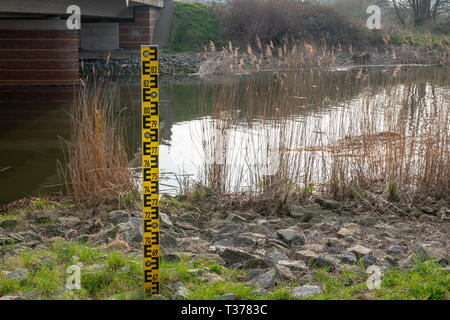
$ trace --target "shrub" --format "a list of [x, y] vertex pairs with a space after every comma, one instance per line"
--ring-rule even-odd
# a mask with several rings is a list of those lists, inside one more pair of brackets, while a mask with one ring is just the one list
[[337, 12], [333, 9], [328, 7], [301, 2], [293, 2], [286, 0], [229, 0], [226, 14], [224, 18], [233, 41], [245, 43], [254, 41], [257, 35], [263, 42], [267, 43], [272, 40], [276, 44], [280, 42], [283, 38], [288, 39], [294, 39], [304, 41], [318, 41], [324, 38], [330, 43], [342, 42], [340, 43], [357, 42], [362, 41], [362, 35], [360, 29], [347, 18]]

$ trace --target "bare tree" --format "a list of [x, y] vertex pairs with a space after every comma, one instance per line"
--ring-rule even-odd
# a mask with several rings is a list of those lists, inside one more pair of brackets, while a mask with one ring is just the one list
[[404, 26], [406, 25], [404, 16], [403, 18], [400, 12], [400, 9], [406, 9], [410, 14], [413, 24], [416, 26], [422, 25], [428, 22], [436, 20], [440, 14], [449, 12], [450, 6], [450, 0], [392, 0], [393, 5], [400, 22]]

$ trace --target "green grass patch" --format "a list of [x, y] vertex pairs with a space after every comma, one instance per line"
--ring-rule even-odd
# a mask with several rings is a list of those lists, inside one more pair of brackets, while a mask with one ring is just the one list
[[165, 50], [168, 52], [173, 51], [179, 52], [196, 51], [201, 51], [204, 47], [209, 45], [209, 41], [213, 41], [220, 48], [223, 42], [225, 31], [224, 27], [216, 15], [211, 5], [191, 2], [176, 2], [170, 30], [169, 43]]
[[381, 285], [380, 289], [369, 290], [366, 284], [369, 275], [362, 268], [360, 272], [350, 271], [344, 271], [339, 274], [331, 274], [322, 269], [315, 272], [315, 281], [321, 284], [323, 288], [324, 294], [308, 298], [311, 299], [363, 299], [386, 300], [443, 300], [450, 292], [450, 276], [448, 271], [443, 270], [442, 266], [430, 260], [424, 262], [416, 261], [411, 269], [406, 270], [390, 269], [382, 272]]
[[401, 33], [397, 33], [390, 36], [390, 44], [401, 45], [405, 44], [408, 45], [412, 45], [422, 47], [428, 46], [435, 47], [440, 47], [441, 43], [449, 45], [450, 43], [450, 38], [448, 35], [438, 34], [413, 33], [407, 33], [403, 34]]
[[[139, 255], [117, 251], [110, 251], [84, 244], [67, 242], [60, 240], [50, 244], [49, 250], [43, 251], [24, 250], [20, 253], [5, 258], [0, 267], [0, 296], [7, 295], [25, 296], [34, 299], [146, 299], [143, 290], [143, 274], [142, 259]], [[356, 266], [352, 269], [331, 273], [321, 269], [315, 270], [311, 283], [319, 285], [322, 289], [322, 294], [305, 299], [406, 299], [417, 300], [427, 299], [440, 300], [449, 298], [450, 278], [448, 271], [432, 261], [414, 261], [414, 266], [407, 270], [390, 269], [383, 272], [381, 289], [371, 290], [367, 288], [366, 281], [369, 276], [364, 268]], [[181, 256], [178, 262], [162, 261], [160, 270], [161, 286], [161, 294], [168, 299], [174, 299], [176, 292], [172, 289], [174, 282], [182, 281], [188, 290], [188, 298], [204, 300], [218, 299], [220, 295], [232, 293], [236, 299], [254, 299], [287, 300], [294, 299], [289, 289], [298, 286], [298, 281], [280, 283], [274, 288], [266, 292], [259, 290], [254, 286], [242, 281], [246, 277], [243, 272], [226, 268], [210, 260], [194, 260], [186, 256]], [[67, 279], [72, 273], [67, 271], [68, 267], [77, 263], [82, 264], [81, 275], [81, 290], [68, 291], [65, 287]], [[28, 268], [29, 278], [20, 282], [4, 278], [4, 273], [19, 268]], [[223, 279], [212, 284], [203, 276], [208, 272], [218, 274]], [[102, 264], [102, 268], [89, 268], [95, 264]]]

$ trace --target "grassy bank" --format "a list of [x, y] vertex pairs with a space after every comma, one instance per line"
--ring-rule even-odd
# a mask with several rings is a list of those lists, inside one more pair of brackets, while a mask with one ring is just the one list
[[412, 45], [420, 48], [432, 45], [437, 48], [443, 43], [449, 44], [448, 30], [444, 21], [439, 24], [416, 28], [412, 27], [402, 28], [393, 22], [386, 23], [381, 30], [370, 31], [366, 26], [366, 20], [369, 15], [364, 12], [361, 16], [354, 17], [354, 12], [347, 12], [331, 7], [299, 2], [282, 1], [234, 0], [224, 5], [216, 5], [177, 1], [172, 21], [169, 44], [165, 50], [178, 52], [201, 51], [212, 41], [219, 50], [223, 47], [227, 47], [229, 40], [244, 51], [248, 44], [254, 45], [258, 41], [282, 46], [286, 42], [319, 42], [325, 39], [330, 45], [348, 45], [352, 43], [354, 47], [375, 46], [384, 46], [386, 37], [390, 37], [390, 44], [399, 45]]
[[[143, 268], [139, 254], [104, 249], [80, 243], [73, 243], [57, 240], [49, 244], [48, 250], [25, 250], [20, 253], [8, 254], [1, 265], [0, 286], [0, 296], [10, 295], [23, 296], [29, 299], [147, 299], [142, 290]], [[383, 272], [381, 289], [369, 290], [366, 285], [368, 275], [362, 266], [343, 271], [337, 274], [331, 274], [323, 269], [316, 270], [309, 284], [319, 285], [323, 293], [306, 299], [448, 299], [450, 287], [450, 275], [441, 266], [430, 261], [416, 261], [410, 270], [387, 270]], [[169, 299], [221, 299], [231, 296], [235, 299], [294, 299], [291, 289], [298, 285], [298, 281], [280, 283], [270, 291], [260, 290], [245, 281], [247, 277], [247, 273], [225, 268], [210, 260], [194, 259], [182, 254], [176, 258], [172, 255], [162, 261], [161, 269], [162, 297]], [[81, 290], [71, 291], [64, 288], [68, 277], [67, 268], [78, 263], [81, 267]], [[26, 268], [30, 274], [24, 280], [6, 279], [5, 273], [20, 268]], [[14, 249], [13, 244], [0, 249], [5, 254]], [[186, 290], [181, 293], [177, 288], [181, 282]]]
[[225, 29], [223, 25], [216, 14], [211, 5], [189, 2], [176, 2], [176, 4], [172, 20], [168, 46], [165, 49], [167, 52], [174, 51], [178, 52], [195, 51], [201, 51], [211, 41], [215, 42], [219, 44], [225, 44], [224, 39]]

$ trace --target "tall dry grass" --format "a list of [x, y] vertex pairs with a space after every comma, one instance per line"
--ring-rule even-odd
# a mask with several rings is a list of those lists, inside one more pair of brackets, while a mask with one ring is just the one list
[[138, 199], [138, 193], [137, 186], [129, 170], [126, 148], [123, 141], [123, 131], [124, 125], [121, 119], [121, 111], [114, 108], [114, 100], [117, 95], [116, 87], [106, 81], [106, 77], [101, 75], [93, 80], [86, 79], [82, 80], [78, 96], [70, 114], [71, 118], [71, 139], [63, 141], [64, 159], [59, 165], [59, 173], [66, 186], [67, 193], [78, 205], [95, 206], [102, 204], [113, 204], [121, 206], [133, 204], [134, 199]]

